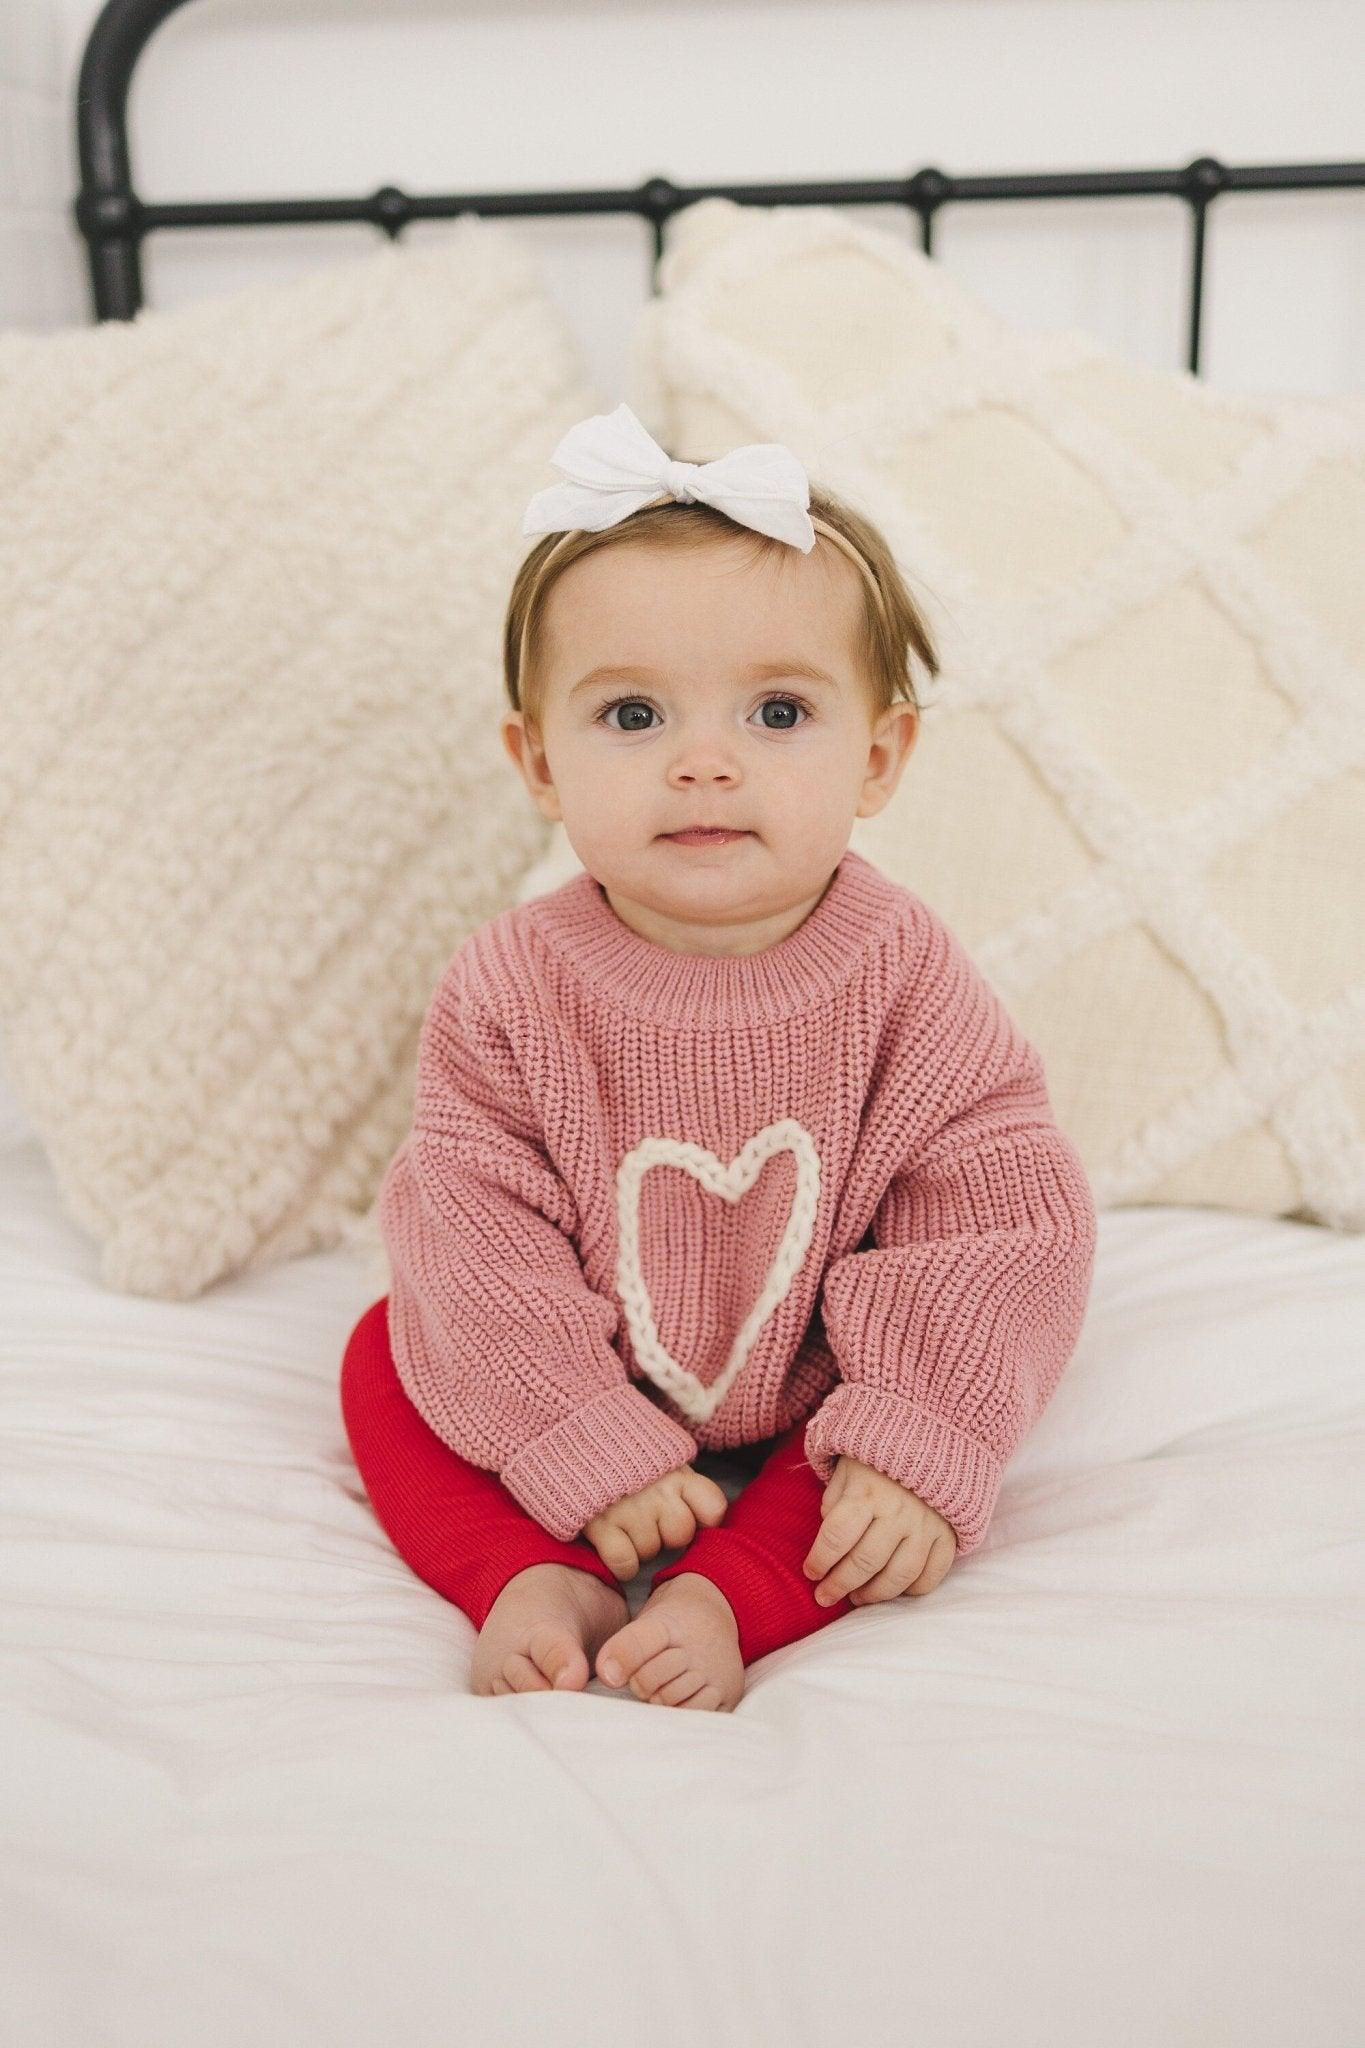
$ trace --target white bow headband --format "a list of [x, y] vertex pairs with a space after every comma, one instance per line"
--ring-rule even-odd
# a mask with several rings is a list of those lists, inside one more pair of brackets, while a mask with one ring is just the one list
[[521, 530], [526, 536], [574, 528], [600, 532], [653, 502], [670, 496], [681, 502], [702, 501], [738, 522], [809, 553], [817, 537], [808, 513], [809, 485], [805, 470], [789, 449], [777, 443], [749, 444], [702, 465], [671, 459], [625, 403], [620, 403], [613, 413], [590, 416], [567, 430], [549, 460], [570, 481], [539, 491], [527, 505]]
[[[589, 416], [566, 431], [549, 460], [569, 481], [538, 491], [526, 506], [521, 530], [525, 536], [578, 530], [601, 531], [650, 504], [668, 499], [704, 502], [744, 525], [810, 553], [820, 532], [837, 545], [859, 569], [879, 609], [883, 606], [881, 591], [864, 557], [835, 527], [808, 514], [810, 495], [807, 473], [792, 451], [777, 443], [747, 444], [702, 465], [671, 459], [624, 401], [612, 413]], [[526, 630], [531, 611], [528, 604], [518, 664], [518, 681], [524, 674]]]

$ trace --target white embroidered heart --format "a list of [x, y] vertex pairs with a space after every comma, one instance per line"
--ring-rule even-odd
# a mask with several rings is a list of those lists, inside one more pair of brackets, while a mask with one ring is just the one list
[[[819, 1157], [809, 1132], [795, 1119], [783, 1119], [756, 1133], [728, 1166], [706, 1147], [662, 1137], [646, 1137], [623, 1158], [617, 1170], [618, 1243], [617, 1286], [637, 1361], [650, 1378], [693, 1423], [706, 1421], [722, 1401], [744, 1364], [763, 1325], [785, 1297], [803, 1261], [813, 1233], [821, 1181]], [[655, 1165], [672, 1164], [692, 1174], [704, 1188], [734, 1204], [749, 1190], [766, 1161], [784, 1148], [794, 1154], [797, 1172], [788, 1224], [759, 1295], [736, 1336], [723, 1370], [709, 1388], [672, 1358], [663, 1347], [641, 1267], [639, 1235], [640, 1186], [645, 1173]]]

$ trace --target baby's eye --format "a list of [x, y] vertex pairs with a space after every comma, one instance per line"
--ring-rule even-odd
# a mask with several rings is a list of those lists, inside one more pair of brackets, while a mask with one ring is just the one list
[[[633, 719], [636, 712], [644, 712], [652, 715], [653, 707], [644, 699], [632, 697], [620, 697], [610, 701], [598, 715], [598, 722], [610, 723], [608, 714], [619, 708], [632, 714], [632, 721], [610, 728], [626, 732], [641, 732], [651, 729], [646, 725]], [[803, 718], [810, 715], [808, 709], [799, 699], [784, 695], [776, 695], [764, 700], [758, 708], [760, 714], [776, 706], [782, 707], [785, 714], [795, 711], [800, 712]], [[788, 714], [777, 724], [765, 722], [765, 729], [774, 732], [795, 730], [795, 723]]]
[[[651, 713], [651, 707], [641, 699], [627, 698], [617, 698], [609, 702], [598, 715], [598, 722], [609, 722], [609, 714], [615, 709], [625, 709], [633, 713], [638, 712]], [[625, 731], [640, 731], [648, 729], [641, 723], [631, 723], [613, 728]]]
[[[775, 707], [780, 707], [785, 713], [791, 711], [800, 711], [804, 718], [807, 709], [796, 699], [784, 696], [775, 696], [766, 700], [759, 708], [760, 712], [764, 712]], [[770, 725], [767, 729], [776, 731], [793, 730], [793, 721], [785, 717], [778, 725]]]

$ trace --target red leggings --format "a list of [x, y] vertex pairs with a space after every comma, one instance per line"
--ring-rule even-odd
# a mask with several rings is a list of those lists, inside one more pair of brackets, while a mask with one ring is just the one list
[[[589, 1571], [620, 1591], [620, 1582], [584, 1537], [566, 1543], [552, 1536], [521, 1507], [494, 1473], [465, 1461], [430, 1428], [406, 1395], [391, 1355], [385, 1296], [367, 1308], [348, 1339], [341, 1368], [340, 1397], [344, 1424], [357, 1467], [379, 1523], [410, 1568], [480, 1628], [503, 1586], [519, 1572], [536, 1563], [557, 1562]], [[771, 1441], [758, 1470], [717, 1527], [701, 1527], [676, 1561], [653, 1573], [654, 1585], [686, 1571], [705, 1575], [723, 1592], [737, 1617], [740, 1655], [746, 1665], [854, 1610], [847, 1598], [822, 1608], [801, 1566], [820, 1528], [823, 1485], [804, 1454], [804, 1421]]]

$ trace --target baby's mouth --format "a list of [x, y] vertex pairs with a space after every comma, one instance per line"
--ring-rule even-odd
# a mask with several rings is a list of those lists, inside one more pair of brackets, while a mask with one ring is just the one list
[[699, 846], [728, 844], [752, 835], [744, 828], [690, 828], [681, 832], [659, 835], [670, 843]]

